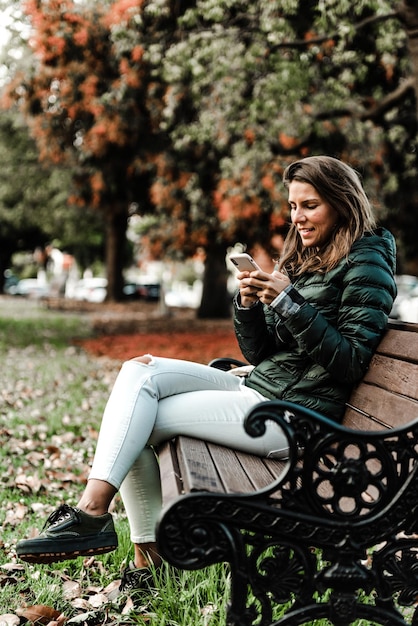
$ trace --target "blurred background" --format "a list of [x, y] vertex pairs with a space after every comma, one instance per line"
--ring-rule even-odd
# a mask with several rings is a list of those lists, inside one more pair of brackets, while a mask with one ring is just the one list
[[279, 256], [288, 221], [287, 197], [281, 182], [283, 170], [292, 160], [312, 154], [328, 154], [347, 161], [360, 173], [381, 225], [391, 229], [398, 244], [398, 295], [391, 316], [418, 323], [418, 173], [417, 140], [418, 49], [415, 43], [418, 7], [406, 0], [393, 7], [392, 1], [260, 0], [122, 0], [101, 2], [61, 0], [0, 0], [0, 293], [9, 296], [105, 303], [139, 301], [161, 302], [163, 309], [188, 306], [203, 320], [231, 316], [230, 301], [235, 285], [234, 271], [226, 259], [231, 250], [249, 250], [267, 271]]

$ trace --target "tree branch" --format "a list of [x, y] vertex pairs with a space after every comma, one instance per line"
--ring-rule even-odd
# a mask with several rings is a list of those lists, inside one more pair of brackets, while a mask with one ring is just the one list
[[414, 86], [415, 82], [413, 76], [401, 82], [399, 86], [392, 92], [382, 99], [376, 106], [365, 112], [361, 115], [361, 120], [371, 120], [375, 121], [383, 116], [387, 111], [391, 109], [404, 98], [408, 91], [414, 92]]
[[[268, 49], [272, 51], [283, 48], [305, 48], [314, 45], [318, 45], [330, 40], [338, 40], [343, 36], [338, 31], [333, 33], [308, 39], [289, 41], [276, 44]], [[357, 32], [369, 25], [395, 18], [400, 19], [400, 14], [398, 10], [392, 12], [384, 15], [376, 15], [368, 17], [354, 25], [355, 32]]]
[[[336, 109], [330, 109], [317, 114], [313, 116], [316, 121], [329, 120], [333, 118], [352, 117], [356, 117], [362, 121], [370, 120], [376, 122], [389, 110], [405, 97], [408, 91], [414, 92], [414, 80], [412, 77], [403, 81], [398, 88], [384, 98], [374, 107], [359, 113], [359, 112], [347, 107]], [[312, 131], [308, 135], [300, 139], [299, 143], [292, 145], [291, 149], [287, 149], [282, 146], [278, 147], [278, 143], [274, 142], [270, 144], [274, 152], [286, 155], [293, 154], [308, 145], [312, 136]]]
[[368, 120], [376, 121], [383, 117], [385, 113], [393, 108], [397, 104], [402, 101], [406, 94], [410, 91], [414, 94], [414, 80], [413, 77], [406, 79], [393, 91], [378, 102], [375, 106], [358, 113], [353, 109], [346, 107], [338, 109], [324, 111], [314, 116], [317, 121], [339, 117], [357, 117], [363, 121]]

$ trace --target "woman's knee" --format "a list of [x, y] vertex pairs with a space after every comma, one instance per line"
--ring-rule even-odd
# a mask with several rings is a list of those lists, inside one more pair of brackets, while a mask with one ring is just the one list
[[135, 357], [132, 359], [130, 360], [142, 363], [146, 365], [150, 364], [152, 360], [152, 357], [149, 355], [141, 355], [143, 356]]

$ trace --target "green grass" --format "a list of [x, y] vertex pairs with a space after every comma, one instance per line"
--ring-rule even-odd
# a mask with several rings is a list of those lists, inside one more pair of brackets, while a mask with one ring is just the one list
[[[169, 578], [158, 594], [141, 599], [141, 608], [121, 617], [128, 598], [123, 597], [109, 605], [95, 608], [86, 603], [113, 581], [119, 578], [124, 565], [133, 556], [126, 517], [119, 496], [115, 498], [113, 511], [120, 544], [116, 551], [91, 561], [80, 559], [48, 565], [28, 565], [17, 560], [15, 552], [16, 542], [40, 528], [49, 513], [64, 501], [75, 505], [83, 488], [93, 454], [103, 409], [119, 367], [118, 363], [105, 359], [93, 359], [73, 345], [73, 337], [89, 337], [90, 329], [88, 317], [54, 312], [33, 301], [0, 298], [0, 352], [2, 367], [0, 394], [0, 475], [3, 481], [0, 496], [0, 613], [20, 613], [29, 605], [45, 605], [63, 613], [67, 619], [76, 619], [83, 611], [89, 613], [89, 624], [103, 624], [105, 614], [114, 617], [115, 623], [178, 626], [204, 625], [224, 626], [228, 579], [227, 569], [221, 566], [198, 572], [180, 572], [179, 581]], [[77, 596], [70, 598], [63, 592], [69, 580], [80, 584]]]

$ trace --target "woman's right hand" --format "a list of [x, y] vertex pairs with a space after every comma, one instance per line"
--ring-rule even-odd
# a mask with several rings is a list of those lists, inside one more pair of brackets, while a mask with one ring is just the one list
[[259, 299], [257, 295], [258, 288], [254, 286], [247, 283], [246, 279], [250, 278], [253, 274], [259, 274], [259, 272], [252, 272], [245, 271], [237, 273], [237, 278], [239, 282], [239, 290], [240, 294], [241, 306], [245, 308], [249, 308], [255, 304]]
[[239, 281], [239, 285], [241, 304], [244, 308], [249, 308], [260, 300], [263, 304], [270, 305], [273, 301], [290, 283], [289, 278], [284, 274], [276, 270], [271, 274], [265, 272], [260, 270], [250, 272], [246, 271], [237, 273], [237, 277]]

